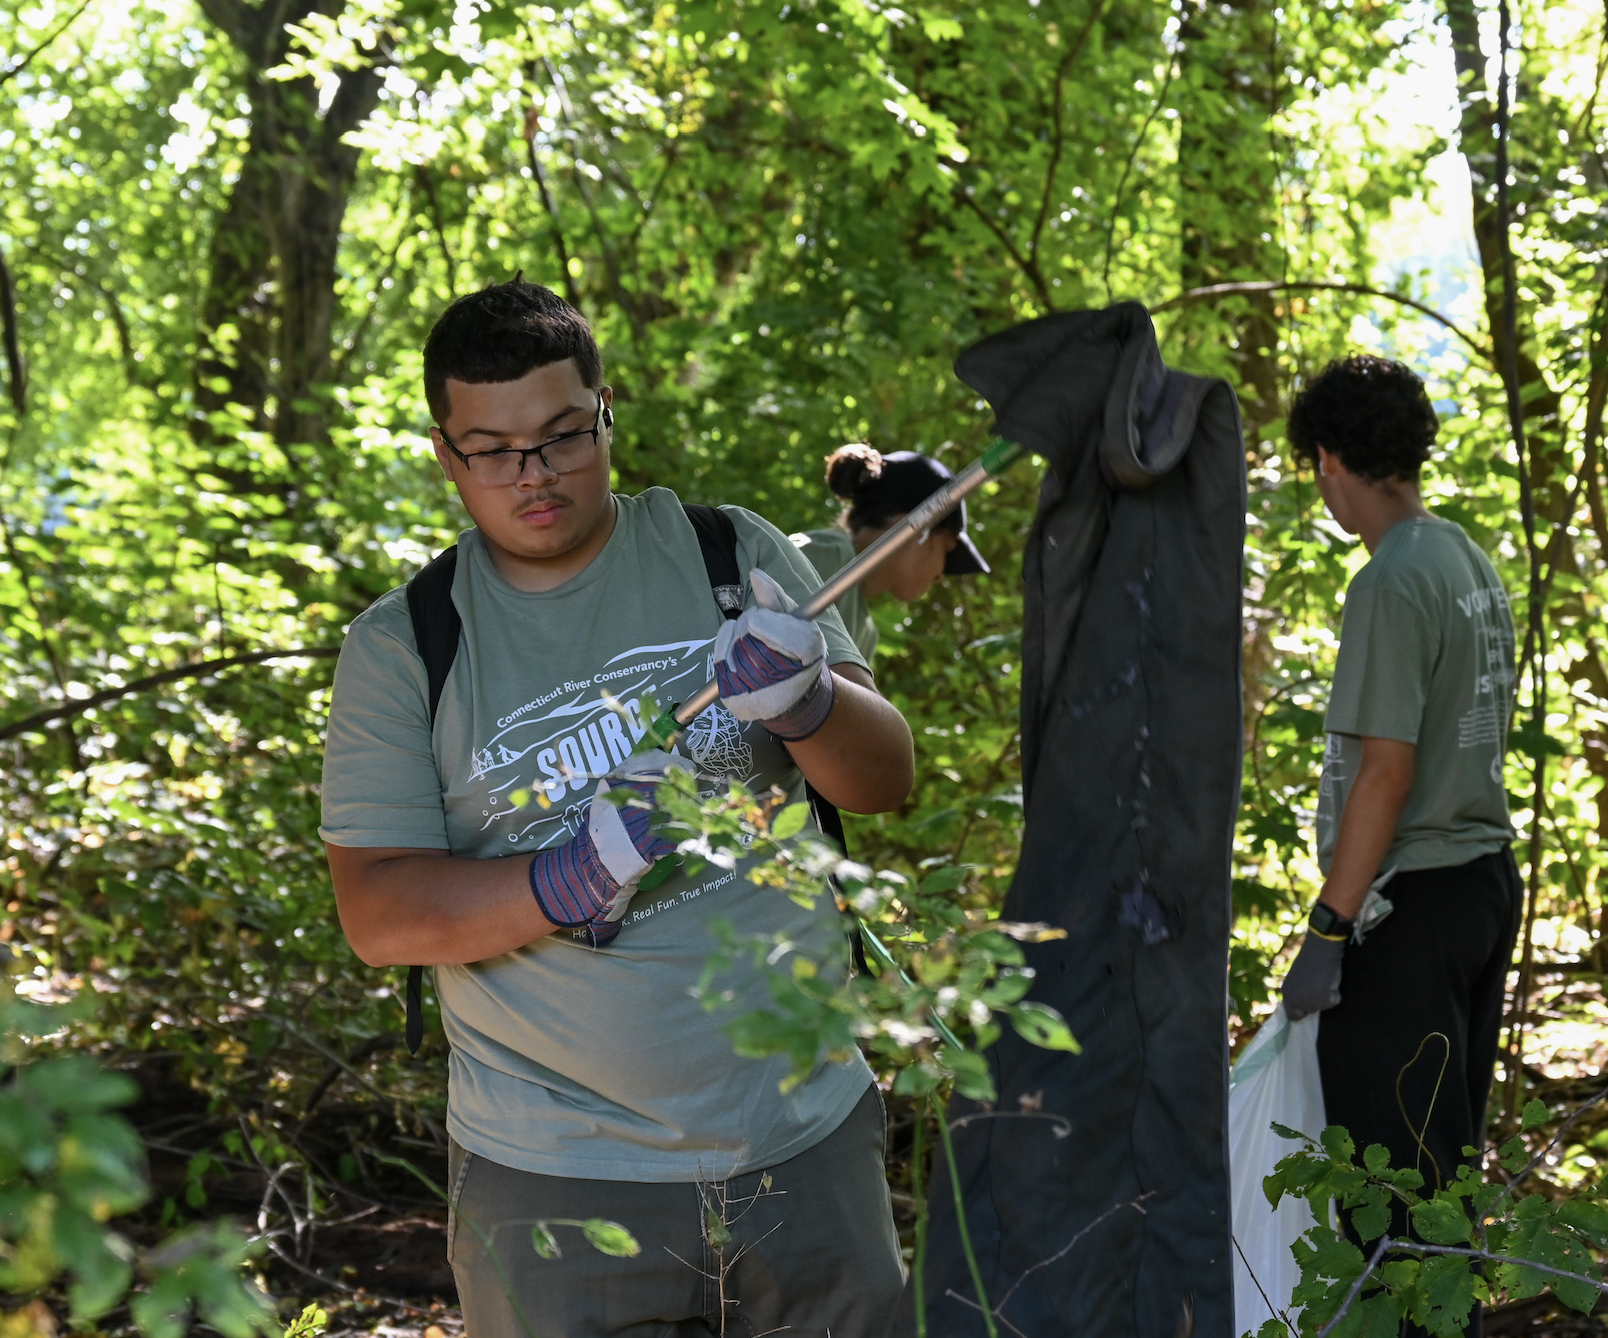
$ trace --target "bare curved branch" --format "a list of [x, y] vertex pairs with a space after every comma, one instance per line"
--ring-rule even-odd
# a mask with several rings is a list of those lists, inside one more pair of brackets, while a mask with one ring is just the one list
[[8, 739], [50, 723], [79, 714], [110, 702], [166, 683], [212, 675], [234, 667], [282, 658], [330, 658], [339, 655], [339, 646], [270, 650], [188, 664], [140, 679], [120, 687], [106, 689], [88, 697], [67, 702], [0, 727], [0, 740]]
[[1494, 357], [1490, 348], [1432, 307], [1399, 293], [1366, 285], [1329, 281], [1295, 281], [1283, 282], [1267, 280], [1224, 283], [1188, 290], [1150, 309], [1153, 315], [1226, 296], [1241, 294], [1289, 291], [1337, 291], [1387, 300], [1410, 308], [1438, 323], [1461, 340], [1485, 362], [1494, 365]]
[[89, 6], [90, 0], [82, 0], [81, 4], [41, 41], [18, 60], [0, 72], [0, 86], [5, 83], [25, 69], [32, 61], [52, 44], [82, 15]]

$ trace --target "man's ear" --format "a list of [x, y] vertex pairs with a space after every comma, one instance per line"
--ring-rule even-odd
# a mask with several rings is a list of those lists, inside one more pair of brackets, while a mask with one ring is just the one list
[[449, 482], [454, 481], [449, 450], [438, 428], [433, 425], [429, 430], [431, 442], [438, 465]]

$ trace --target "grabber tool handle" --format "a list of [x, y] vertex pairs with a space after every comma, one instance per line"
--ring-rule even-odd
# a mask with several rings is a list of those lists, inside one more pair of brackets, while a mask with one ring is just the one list
[[[980, 458], [919, 505], [826, 581], [797, 611], [799, 616], [813, 621], [911, 541], [923, 536], [988, 479], [998, 476], [1028, 452], [1025, 447], [998, 437]], [[683, 728], [718, 699], [718, 686], [712, 680], [691, 697], [667, 710], [653, 722], [635, 750], [639, 752], [672, 747]]]

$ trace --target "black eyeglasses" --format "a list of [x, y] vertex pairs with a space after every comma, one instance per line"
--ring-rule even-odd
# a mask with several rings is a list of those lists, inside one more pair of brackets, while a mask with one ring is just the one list
[[559, 435], [537, 446], [525, 448], [505, 447], [466, 454], [438, 427], [442, 440], [472, 471], [478, 480], [489, 486], [503, 486], [515, 483], [524, 475], [530, 456], [536, 455], [546, 473], [561, 475], [585, 468], [596, 459], [602, 431], [610, 420], [600, 395], [597, 417], [592, 427]]

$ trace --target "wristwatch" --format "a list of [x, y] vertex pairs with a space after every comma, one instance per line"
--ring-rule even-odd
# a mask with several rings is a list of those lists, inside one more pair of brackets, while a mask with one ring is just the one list
[[1325, 903], [1319, 901], [1314, 904], [1309, 914], [1309, 930], [1320, 937], [1332, 941], [1342, 942], [1350, 938], [1354, 927], [1354, 920], [1342, 917]]

